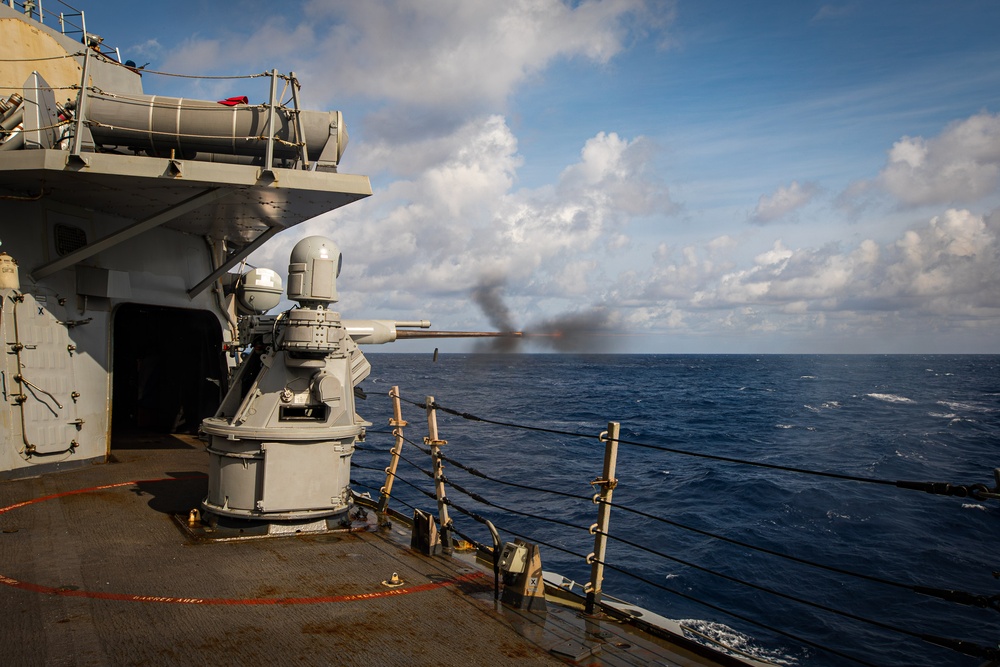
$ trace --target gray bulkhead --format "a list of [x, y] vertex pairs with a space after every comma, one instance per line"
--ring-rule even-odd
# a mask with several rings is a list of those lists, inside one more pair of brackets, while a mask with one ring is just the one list
[[[20, 290], [1, 289], [0, 337], [5, 347], [0, 366], [0, 385], [5, 403], [0, 411], [0, 476], [15, 477], [106, 459], [110, 448], [114, 346], [122, 343], [138, 349], [151, 345], [165, 346], [159, 352], [171, 359], [180, 375], [183, 365], [196, 362], [175, 353], [179, 345], [162, 339], [153, 320], [144, 332], [141, 322], [118, 331], [129, 340], [118, 342], [114, 335], [117, 310], [135, 303], [175, 309], [177, 313], [199, 311], [212, 314], [221, 341], [231, 340], [224, 312], [211, 289], [191, 298], [186, 291], [213, 270], [210, 250], [204, 238], [167, 229], [154, 229], [78, 264], [33, 282], [29, 270], [59, 256], [60, 243], [78, 243], [104, 236], [130, 222], [94, 212], [75, 211], [74, 216], [44, 201], [21, 203], [0, 200], [0, 249], [9, 252], [19, 265]], [[222, 346], [217, 351], [217, 377], [222, 377]], [[22, 377], [20, 394], [15, 377]]]
[[[187, 145], [179, 132], [169, 140], [179, 142], [180, 150], [134, 145], [135, 132], [112, 133], [80, 111], [81, 101], [67, 88], [82, 82], [86, 52], [87, 96], [100, 90], [156, 105], [143, 95], [142, 79], [137, 70], [115, 62], [113, 56], [85, 50], [78, 36], [74, 39], [0, 3], [0, 36], [13, 60], [0, 63], [0, 96], [24, 95], [22, 127], [0, 129], [0, 253], [8, 253], [17, 262], [19, 286], [0, 288], [0, 479], [108, 460], [112, 433], [118, 425], [167, 428], [197, 423], [225, 391], [226, 359], [222, 346], [233, 340], [236, 314], [217, 280], [279, 231], [372, 194], [368, 177], [337, 173], [337, 164], [348, 139], [339, 112], [310, 112], [314, 121], [326, 124], [327, 143], [318, 151], [302, 142], [301, 160], [273, 147], [286, 145], [306, 126], [288, 122], [300, 112], [286, 108], [272, 94], [270, 102], [235, 112], [267, 121], [252, 128], [265, 138], [257, 142], [257, 155], [237, 155], [229, 164], [224, 148]], [[173, 100], [177, 113], [210, 113], [214, 103]], [[57, 123], [62, 139], [40, 140], [46, 123]], [[80, 119], [52, 117], [53, 99]], [[241, 142], [261, 137], [229, 137], [230, 142]], [[72, 134], [80, 127], [81, 143]], [[88, 128], [103, 130], [94, 137]]]

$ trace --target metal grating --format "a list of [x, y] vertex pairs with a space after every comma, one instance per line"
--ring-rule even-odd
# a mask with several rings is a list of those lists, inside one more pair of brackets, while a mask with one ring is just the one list
[[56, 224], [54, 227], [54, 238], [55, 250], [59, 256], [64, 256], [87, 245], [87, 240], [85, 231], [80, 228], [63, 224]]

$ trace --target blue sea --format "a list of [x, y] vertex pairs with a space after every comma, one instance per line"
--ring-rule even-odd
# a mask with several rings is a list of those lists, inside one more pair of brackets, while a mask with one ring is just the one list
[[[590, 498], [602, 468], [604, 447], [597, 437], [613, 421], [621, 424], [620, 444], [613, 502], [674, 523], [612, 509], [609, 533], [644, 548], [609, 540], [604, 591], [784, 665], [979, 665], [984, 661], [922, 640], [926, 634], [995, 649], [1000, 638], [1000, 614], [996, 609], [961, 605], [913, 592], [911, 586], [956, 590], [988, 597], [1000, 594], [1000, 500], [935, 495], [884, 484], [839, 479], [671, 453], [664, 448], [888, 482], [900, 480], [995, 487], [994, 468], [1000, 466], [1000, 356], [674, 355], [441, 355], [368, 353], [374, 371], [361, 386], [369, 395], [356, 409], [374, 425], [354, 459], [354, 489], [378, 494], [391, 445], [389, 389], [399, 385], [408, 440], [421, 444], [428, 431], [425, 411], [414, 405], [431, 395], [440, 406], [494, 421], [553, 430], [556, 434], [478, 422], [438, 412], [439, 436], [449, 459], [519, 487], [494, 484], [446, 462], [447, 479], [493, 503], [487, 506], [450, 487], [447, 496], [456, 505], [493, 520], [507, 542], [518, 532], [542, 543], [543, 568], [585, 583], [591, 570], [582, 559], [595, 548], [587, 528], [597, 520], [596, 504], [543, 490]], [[400, 478], [430, 492], [430, 459], [413, 444], [404, 444]], [[408, 513], [411, 505], [435, 511], [435, 503], [409, 484], [397, 481], [391, 506]], [[485, 544], [493, 543], [483, 525], [452, 509], [457, 530]], [[876, 581], [821, 569], [718, 539], [713, 535], [881, 580]], [[561, 520], [558, 525], [510, 511]]]

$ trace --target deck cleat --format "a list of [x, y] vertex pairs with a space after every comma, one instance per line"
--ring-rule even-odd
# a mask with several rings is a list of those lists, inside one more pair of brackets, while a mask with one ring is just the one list
[[405, 582], [400, 578], [397, 572], [393, 572], [391, 577], [387, 580], [381, 581], [382, 585], [391, 588], [395, 588], [403, 586]]

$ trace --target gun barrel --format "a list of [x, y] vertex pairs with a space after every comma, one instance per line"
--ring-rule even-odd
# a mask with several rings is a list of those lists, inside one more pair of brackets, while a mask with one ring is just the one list
[[425, 329], [431, 326], [430, 322], [424, 320], [416, 321], [370, 320], [342, 320], [342, 324], [351, 338], [358, 344], [380, 344], [392, 342], [401, 339], [432, 338], [508, 337], [520, 337], [524, 334], [518, 331], [514, 332], [491, 332], [427, 331], [403, 330], [399, 327], [404, 327]]
[[524, 333], [519, 331], [499, 332], [467, 331], [397, 331], [396, 336], [397, 339], [445, 338], [467, 338], [490, 337], [522, 337]]

